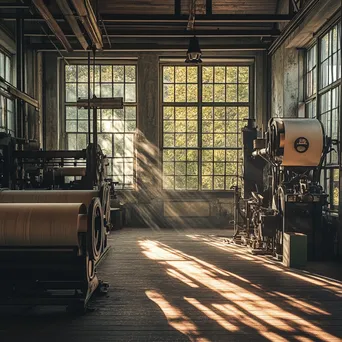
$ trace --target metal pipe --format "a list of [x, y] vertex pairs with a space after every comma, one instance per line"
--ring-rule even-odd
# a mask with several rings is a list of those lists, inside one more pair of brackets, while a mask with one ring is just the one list
[[[91, 60], [91, 51], [88, 51], [88, 144], [90, 144], [91, 140], [91, 117], [90, 100], [90, 92], [91, 88], [90, 83], [90, 78]], [[96, 70], [93, 70], [93, 76], [95, 71]]]
[[102, 26], [104, 30], [110, 49], [112, 45], [111, 44], [111, 43], [106, 27], [100, 15], [99, 14], [100, 21], [101, 19]]
[[[19, 91], [23, 91], [23, 80], [24, 82], [23, 73], [23, 62], [24, 64], [23, 56], [24, 52], [23, 45], [23, 26], [24, 22], [23, 19], [19, 18], [16, 23], [16, 70], [17, 82], [16, 86]], [[22, 100], [17, 99], [17, 130], [16, 135], [20, 137], [24, 137], [23, 112], [23, 104]]]
[[55, 49], [55, 52], [56, 50], [68, 66], [69, 64], [68, 62], [63, 55], [61, 51], [52, 40], [48, 35], [44, 28], [43, 27], [42, 25], [41, 28], [41, 29], [45, 35], [49, 40], [51, 44], [52, 44]]
[[[340, 85], [339, 88], [340, 92], [339, 97], [340, 98], [339, 103], [339, 113], [340, 121], [339, 119], [340, 130], [339, 141], [340, 139], [339, 162], [339, 215], [339, 241], [338, 252], [340, 257], [342, 254], [342, 200], [342, 121], [341, 117], [342, 111], [342, 85]], [[342, 33], [340, 29], [340, 46], [342, 46]], [[342, 61], [342, 49], [340, 49], [340, 61]], [[342, 14], [342, 8], [341, 6], [340, 13], [340, 20], [341, 22]]]

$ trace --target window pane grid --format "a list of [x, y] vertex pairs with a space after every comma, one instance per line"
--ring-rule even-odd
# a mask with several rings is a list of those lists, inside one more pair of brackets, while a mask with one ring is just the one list
[[[171, 190], [226, 190], [237, 184], [242, 184], [239, 175], [242, 169], [242, 138], [241, 129], [245, 125], [243, 120], [249, 118], [249, 66], [179, 66], [169, 66], [162, 66], [162, 107], [163, 129], [162, 139], [163, 149], [163, 162], [164, 188]], [[180, 93], [187, 93], [185, 88], [177, 88], [177, 84], [187, 84], [192, 82], [196, 87], [196, 97], [199, 101], [191, 106], [191, 102], [184, 101], [188, 96]], [[196, 155], [195, 159], [189, 160], [187, 152]]]
[[[137, 97], [136, 92], [136, 65], [118, 65], [104, 64], [90, 67], [91, 93], [91, 97], [94, 93], [98, 97], [123, 97], [124, 101], [124, 109], [106, 109], [98, 110], [98, 142], [102, 149], [109, 159], [108, 176], [114, 180], [120, 183], [117, 188], [122, 189], [132, 189], [135, 182], [134, 152], [135, 148], [136, 114], [136, 101]], [[65, 118], [68, 149], [84, 149], [88, 143], [88, 110], [81, 109], [77, 109], [76, 104], [77, 98], [88, 98], [88, 65], [69, 65], [65, 67], [65, 99], [66, 103], [65, 110]], [[92, 123], [90, 129], [92, 133]]]
[[341, 72], [340, 49], [340, 36], [341, 24], [335, 26], [327, 33], [323, 36], [320, 43], [321, 52], [320, 81], [320, 89], [324, 88], [328, 86], [336, 81], [341, 78]]
[[249, 103], [249, 66], [204, 66], [202, 69], [202, 102], [207, 103]]
[[[310, 75], [313, 71], [316, 59], [313, 55], [313, 48], [316, 52], [316, 46], [307, 51], [307, 70], [306, 75], [307, 93], [306, 112], [308, 117], [318, 117], [324, 126], [325, 134], [335, 140], [340, 140], [339, 133], [341, 122], [341, 103], [339, 103], [339, 93], [341, 85], [341, 66], [340, 53], [341, 23], [338, 23], [319, 39], [318, 49], [317, 53], [319, 57], [318, 72], [320, 80], [319, 85], [320, 90], [316, 99], [317, 91], [313, 84], [314, 75]], [[329, 195], [330, 209], [337, 210], [339, 203], [339, 155], [335, 150], [328, 154], [321, 176], [321, 183], [328, 195]], [[313, 73], [317, 75], [317, 69]]]
[[306, 81], [307, 79], [306, 86], [306, 96], [309, 97], [317, 93], [317, 75], [316, 71], [317, 63], [317, 47], [315, 44], [311, 49], [307, 51], [307, 68]]
[[[15, 137], [15, 121], [14, 104], [14, 100], [6, 99], [4, 96], [0, 95], [0, 131], [8, 133]], [[10, 57], [0, 50], [0, 76], [4, 78], [7, 82], [12, 83], [12, 61]]]

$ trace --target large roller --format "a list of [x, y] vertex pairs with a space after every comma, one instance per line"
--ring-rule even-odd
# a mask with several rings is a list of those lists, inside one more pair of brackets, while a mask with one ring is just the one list
[[16, 203], [6, 204], [0, 203], [0, 246], [22, 246], [38, 247], [55, 246], [69, 246], [80, 247], [79, 236], [80, 231], [86, 233], [88, 229], [94, 229], [91, 227], [87, 227], [87, 210], [84, 204], [69, 203], [65, 204], [57, 203]]
[[110, 231], [110, 192], [108, 186], [102, 186], [100, 191], [94, 190], [4, 190], [0, 191], [0, 203], [85, 203], [88, 207], [94, 197], [99, 197], [101, 202], [105, 220], [105, 224]]
[[93, 197], [99, 197], [99, 191], [93, 190], [94, 191], [88, 190], [4, 190], [0, 192], [0, 202], [3, 203], [83, 203], [88, 206], [90, 203]]
[[[99, 285], [95, 272], [96, 263], [99, 259], [103, 251], [104, 223], [102, 207], [99, 197], [93, 197], [87, 207], [84, 203], [0, 203], [0, 270], [2, 277], [0, 284], [0, 304], [23, 304], [27, 303], [44, 304], [80, 304], [83, 309], [91, 295]], [[75, 293], [55, 296], [53, 291], [57, 289], [68, 290], [74, 290]], [[8, 193], [8, 199], [14, 197]], [[27, 199], [26, 193], [22, 197]]]

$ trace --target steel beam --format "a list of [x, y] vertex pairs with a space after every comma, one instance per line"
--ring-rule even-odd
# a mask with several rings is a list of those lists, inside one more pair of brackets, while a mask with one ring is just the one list
[[[292, 16], [287, 15], [253, 14], [216, 14], [212, 15], [196, 15], [196, 23], [205, 22], [259, 22], [263, 23], [270, 22], [287, 22], [291, 20]], [[173, 21], [188, 22], [188, 15], [178, 15], [180, 16], [169, 15], [122, 15], [102, 14], [103, 20], [107, 22], [122, 22], [126, 21], [135, 22], [175, 22]]]
[[177, 16], [181, 15], [181, 0], [175, 0], [175, 6], [174, 4], [175, 10], [175, 15]]
[[[287, 22], [292, 20], [293, 16], [289, 15], [279, 14], [215, 14], [211, 15], [196, 15], [196, 23], [210, 23], [208, 22], [217, 23], [264, 23]], [[103, 21], [107, 23], [116, 22], [144, 23], [148, 23], [152, 24], [160, 22], [164, 23], [169, 22], [177, 22], [188, 23], [188, 15], [128, 15], [106, 14], [100, 13]], [[17, 19], [18, 15], [11, 13], [0, 13], [0, 19], [7, 21], [13, 21]], [[26, 14], [19, 17], [25, 20], [32, 21], [45, 21], [40, 17]], [[53, 18], [57, 21], [66, 21], [62, 16], [56, 16]]]
[[[263, 37], [276, 37], [280, 35], [280, 31], [276, 29], [271, 30], [196, 30], [196, 36], [199, 37]], [[168, 38], [177, 37], [185, 37], [185, 38], [193, 36], [192, 32], [175, 30], [176, 31], [169, 30], [165, 31], [151, 30], [116, 30], [115, 33], [108, 32], [108, 37], [113, 38], [126, 37], [131, 38], [138, 37], [155, 38], [170, 37]], [[27, 32], [24, 36], [31, 37], [40, 37], [45, 36], [42, 32]], [[66, 37], [76, 37], [71, 33], [66, 35]], [[49, 35], [50, 37], [54, 37], [54, 35]]]
[[6, 3], [0, 3], [0, 9], [29, 9], [29, 6], [22, 3], [18, 3], [8, 2]]
[[212, 15], [212, 0], [206, 0], [206, 15]]
[[[164, 45], [156, 44], [150, 42], [150, 43], [141, 44], [135, 43], [134, 44], [130, 43], [118, 43], [114, 44], [112, 49], [103, 49], [102, 52], [116, 52], [114, 51], [127, 52], [155, 51], [162, 52], [166, 51], [177, 52], [184, 52], [188, 48], [187, 44], [182, 45], [173, 43], [173, 44]], [[221, 43], [219, 44], [205, 45], [201, 46], [201, 51], [262, 51], [267, 50], [268, 45], [261, 43], [232, 44], [225, 44]], [[35, 50], [39, 52], [56, 52], [55, 48], [49, 44], [31, 44], [31, 47]], [[86, 52], [83, 50], [74, 50], [74, 52]], [[62, 53], [67, 51], [62, 49]]]

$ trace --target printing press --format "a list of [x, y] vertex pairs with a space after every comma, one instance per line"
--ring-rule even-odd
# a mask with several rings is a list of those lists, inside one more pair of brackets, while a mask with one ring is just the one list
[[323, 212], [328, 197], [319, 182], [321, 169], [327, 154], [331, 151], [331, 139], [325, 136], [323, 127], [320, 121], [316, 119], [273, 118], [269, 121], [267, 130], [263, 136], [258, 137], [259, 133], [253, 120], [248, 120], [248, 125], [243, 129], [244, 153], [244, 174], [245, 184], [243, 197], [240, 189], [236, 189], [235, 203], [234, 235], [231, 242], [248, 246], [254, 254], [270, 254], [282, 260], [284, 244], [284, 234], [305, 234], [307, 238], [307, 259], [312, 260], [322, 259], [322, 252], [334, 243], [327, 239]]
[[110, 216], [110, 200], [114, 195], [114, 182], [107, 178], [108, 161], [97, 142], [97, 108], [123, 108], [122, 98], [104, 99], [95, 98], [87, 101], [79, 100], [79, 107], [93, 109], [93, 139], [86, 149], [74, 151], [62, 150], [48, 151], [38, 149], [34, 141], [14, 138], [4, 133], [0, 137], [0, 269], [2, 276], [0, 284], [0, 305], [24, 304], [33, 305], [66, 305], [69, 310], [84, 311], [91, 296], [95, 291], [106, 292], [108, 285], [99, 280], [95, 270], [108, 251], [107, 237], [112, 227]]

